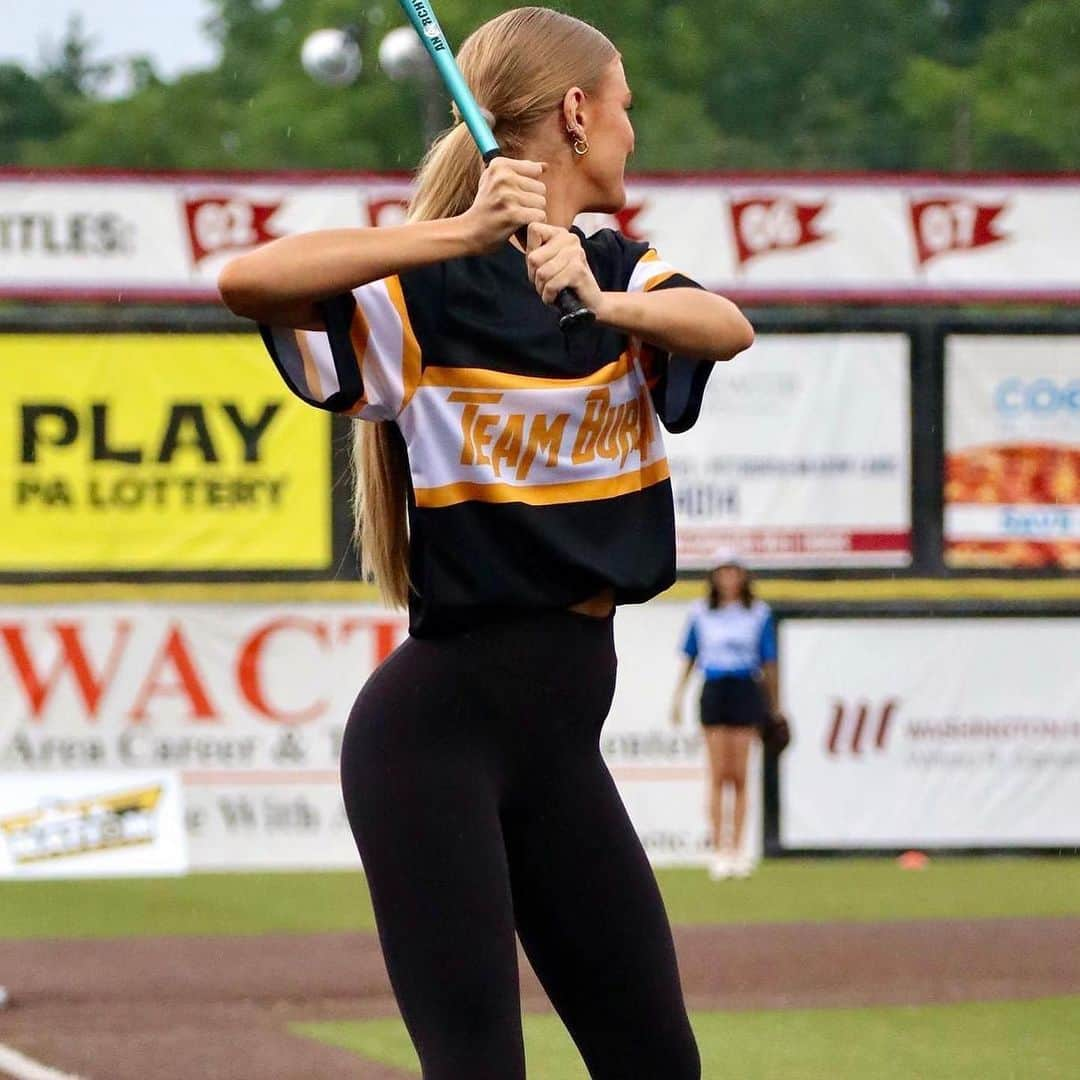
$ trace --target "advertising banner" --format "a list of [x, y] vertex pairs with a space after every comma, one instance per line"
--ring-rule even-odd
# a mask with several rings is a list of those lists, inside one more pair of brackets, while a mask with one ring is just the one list
[[842, 848], [1076, 846], [1080, 843], [1080, 666], [1076, 662], [1080, 618], [937, 619], [789, 620], [782, 622], [780, 640], [781, 697], [793, 724], [794, 740], [780, 760], [781, 844], [789, 848]]
[[717, 548], [733, 548], [754, 565], [782, 567], [907, 565], [911, 560], [910, 427], [909, 340], [905, 334], [854, 334], [761, 335], [750, 350], [712, 372], [698, 423], [688, 433], [667, 439], [675, 495], [679, 567], [706, 568]]
[[[74, 769], [109, 779], [93, 789], [104, 794], [130, 792], [143, 782], [114, 783], [149, 771], [175, 770], [182, 781], [191, 867], [198, 869], [277, 867], [354, 867], [358, 859], [340, 798], [338, 765], [343, 726], [360, 686], [405, 635], [405, 619], [373, 606], [337, 604], [250, 605], [98, 605], [7, 607], [0, 614], [0, 773], [49, 780]], [[705, 763], [694, 703], [688, 700], [684, 724], [674, 729], [668, 717], [687, 605], [656, 602], [620, 610], [616, 627], [621, 663], [615, 702], [603, 733], [602, 748], [650, 857], [659, 864], [700, 863], [706, 857]], [[760, 844], [754, 810], [748, 845]], [[25, 797], [0, 808], [22, 813]]]
[[0, 497], [4, 526], [0, 533], [0, 571], [322, 569], [331, 563], [330, 449], [329, 418], [290, 395], [255, 335], [149, 334], [0, 334]]
[[946, 339], [945, 459], [944, 526], [947, 562], [950, 566], [1025, 569], [1051, 567], [1080, 570], [1080, 336], [994, 336], [958, 335]]
[[55, 878], [177, 874], [187, 870], [187, 846], [179, 778], [173, 771], [0, 772], [0, 878]]
[[[579, 223], [588, 232], [603, 226], [617, 227], [631, 239], [649, 239], [667, 260], [712, 288], [746, 302], [777, 303], [806, 301], [894, 303], [996, 301], [1076, 302], [1080, 297], [1080, 269], [1071, 254], [1080, 247], [1080, 176], [957, 178], [915, 174], [810, 175], [774, 173], [629, 176], [627, 205], [616, 215], [585, 215]], [[216, 276], [228, 258], [282, 235], [314, 229], [381, 225], [400, 222], [411, 188], [402, 174], [255, 174], [249, 176], [5, 170], [0, 181], [0, 297], [217, 301]]]

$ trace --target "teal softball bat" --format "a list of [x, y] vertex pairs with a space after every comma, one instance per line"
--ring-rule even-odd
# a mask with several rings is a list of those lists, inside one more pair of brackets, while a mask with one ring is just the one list
[[[486, 164], [501, 154], [499, 145], [463, 77], [431, 5], [425, 0], [398, 0], [401, 6], [433, 61], [444, 83]], [[560, 327], [565, 331], [591, 324], [595, 319], [595, 314], [581, 302], [573, 290], [564, 288], [556, 298], [555, 306], [560, 314]], [[524, 246], [525, 233], [524, 228], [517, 233]]]

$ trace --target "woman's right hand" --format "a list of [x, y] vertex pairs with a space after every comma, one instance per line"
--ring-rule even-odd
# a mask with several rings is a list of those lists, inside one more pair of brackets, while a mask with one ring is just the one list
[[682, 720], [682, 711], [681, 702], [673, 702], [671, 706], [670, 715], [670, 721], [673, 727], [677, 727], [681, 726]]
[[471, 238], [470, 246], [480, 255], [495, 250], [520, 228], [535, 222], [546, 222], [546, 188], [541, 179], [545, 166], [539, 162], [498, 157], [494, 159], [483, 172], [473, 205], [461, 216]]

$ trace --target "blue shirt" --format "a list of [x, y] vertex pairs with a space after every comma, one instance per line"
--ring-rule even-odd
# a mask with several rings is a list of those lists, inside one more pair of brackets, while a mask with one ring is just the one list
[[694, 661], [707, 680], [732, 676], [749, 678], [758, 676], [763, 664], [777, 659], [777, 646], [775, 620], [767, 604], [755, 600], [748, 609], [738, 602], [710, 609], [704, 600], [698, 600], [692, 607], [682, 648], [683, 654]]

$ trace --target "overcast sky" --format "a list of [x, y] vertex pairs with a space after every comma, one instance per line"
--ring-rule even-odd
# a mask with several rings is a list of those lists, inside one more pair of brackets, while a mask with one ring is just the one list
[[95, 57], [111, 59], [138, 54], [149, 54], [162, 77], [172, 77], [181, 71], [213, 64], [216, 49], [199, 28], [211, 10], [207, 0], [58, 0], [0, 0], [0, 13], [3, 17], [3, 30], [0, 34], [0, 62], [15, 61], [33, 72], [39, 68], [43, 41], [53, 49], [62, 37], [70, 14], [80, 14], [85, 33], [95, 41]]

